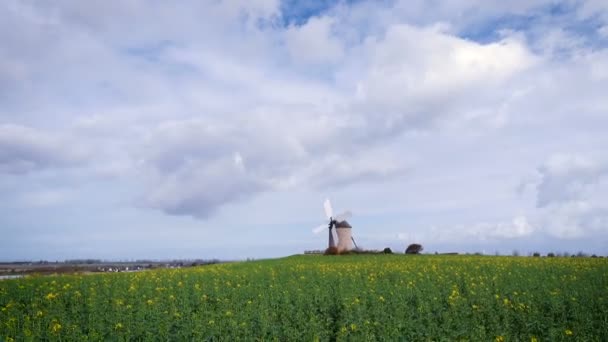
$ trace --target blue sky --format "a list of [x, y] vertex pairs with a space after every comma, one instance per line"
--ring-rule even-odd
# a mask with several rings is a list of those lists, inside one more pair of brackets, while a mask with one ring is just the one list
[[337, 211], [349, 209], [354, 213], [351, 223], [357, 243], [366, 248], [404, 250], [408, 243], [421, 242], [427, 251], [498, 252], [505, 254], [560, 251], [608, 254], [608, 167], [606, 130], [608, 126], [608, 5], [603, 1], [411, 1], [187, 1], [176, 3], [136, 0], [122, 3], [39, 2], [5, 1], [0, 10], [0, 260], [90, 258], [121, 259], [154, 258], [214, 258], [233, 259], [277, 257], [325, 247], [327, 237], [310, 231], [324, 221], [322, 202], [330, 197]]

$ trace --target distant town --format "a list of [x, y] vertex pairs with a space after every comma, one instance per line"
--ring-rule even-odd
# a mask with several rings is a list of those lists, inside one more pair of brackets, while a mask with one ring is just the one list
[[201, 259], [189, 260], [146, 260], [124, 261], [107, 261], [96, 259], [73, 259], [75, 260], [55, 261], [28, 261], [0, 262], [0, 277], [7, 277], [20, 275], [37, 274], [76, 273], [118, 272], [134, 272], [148, 269], [169, 268], [180, 268], [214, 264], [227, 261], [221, 261], [217, 259], [205, 260]]

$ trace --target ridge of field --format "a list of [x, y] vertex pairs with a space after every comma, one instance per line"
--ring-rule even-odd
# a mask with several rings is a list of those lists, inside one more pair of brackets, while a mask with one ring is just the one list
[[0, 340], [239, 340], [323, 341], [344, 340], [452, 340], [538, 341], [553, 340], [608, 341], [608, 258], [549, 258], [470, 256], [351, 255], [347, 256], [295, 256], [278, 259], [215, 265], [175, 270], [169, 269], [132, 273], [30, 277], [0, 281]]

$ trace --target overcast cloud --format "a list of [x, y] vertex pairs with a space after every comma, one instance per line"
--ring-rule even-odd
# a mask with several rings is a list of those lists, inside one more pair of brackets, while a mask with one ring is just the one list
[[127, 258], [235, 258], [281, 256], [324, 247], [324, 238], [310, 233], [323, 220], [322, 201], [329, 196], [337, 209], [352, 209], [353, 234], [362, 247], [404, 249], [409, 242], [420, 242], [427, 251], [543, 252], [560, 251], [608, 254], [608, 133], [608, 5], [603, 1], [447, 1], [432, 4], [427, 1], [339, 1], [305, 5], [299, 2], [274, 0], [161, 2], [141, 0], [93, 4], [67, 0], [50, 2], [4, 1], [0, 8], [0, 259]]

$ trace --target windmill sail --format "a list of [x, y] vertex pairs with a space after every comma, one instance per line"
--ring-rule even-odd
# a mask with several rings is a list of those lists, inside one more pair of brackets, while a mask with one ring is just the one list
[[333, 211], [330, 200], [328, 199], [326, 199], [324, 203], [324, 207], [325, 213], [328, 219], [332, 218], [333, 216]]
[[324, 225], [321, 225], [317, 227], [312, 230], [314, 234], [318, 234], [322, 232], [323, 230], [327, 228], [327, 224], [322, 224]]
[[335, 248], [336, 246], [334, 238], [332, 229], [329, 229], [329, 236], [328, 247], [330, 248], [334, 247]]

